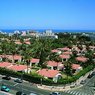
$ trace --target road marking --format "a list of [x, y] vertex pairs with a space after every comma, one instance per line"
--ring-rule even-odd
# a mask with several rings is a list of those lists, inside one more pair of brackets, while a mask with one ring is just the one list
[[18, 85], [18, 84], [17, 82], [14, 86]]
[[[38, 94], [34, 91], [31, 91], [27, 89], [22, 88], [22, 90], [27, 91], [31, 93], [33, 93]], [[40, 93], [37, 95], [45, 95], [41, 93]]]

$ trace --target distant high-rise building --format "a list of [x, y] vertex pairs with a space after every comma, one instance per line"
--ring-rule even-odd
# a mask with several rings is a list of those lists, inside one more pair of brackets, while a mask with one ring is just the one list
[[22, 31], [21, 37], [22, 36], [26, 36], [26, 31]]
[[21, 37], [22, 36], [29, 36], [39, 38], [45, 38], [58, 39], [58, 36], [53, 33], [52, 30], [46, 30], [45, 32], [41, 33], [37, 31], [28, 31], [28, 34], [26, 31], [22, 31]]

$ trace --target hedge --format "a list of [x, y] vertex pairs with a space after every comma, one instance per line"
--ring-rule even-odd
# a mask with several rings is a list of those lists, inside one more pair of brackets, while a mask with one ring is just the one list
[[81, 70], [78, 74], [73, 76], [70, 78], [65, 78], [58, 80], [58, 84], [66, 84], [74, 82], [80, 78], [82, 76], [83, 76], [88, 72], [94, 69], [95, 68], [95, 64], [91, 65], [90, 65], [86, 68], [83, 69], [85, 70]]
[[8, 75], [12, 77], [17, 77], [21, 78], [23, 75], [23, 79], [30, 82], [41, 84], [41, 80], [42, 78], [42, 83], [48, 85], [49, 83], [49, 85], [53, 84], [53, 81], [49, 79], [45, 79], [41, 76], [37, 74], [31, 74], [23, 73], [23, 74], [20, 72], [16, 72], [5, 68], [1, 68], [0, 66], [0, 74], [3, 75]]
[[[27, 81], [39, 84], [41, 84], [41, 78], [42, 80], [42, 84], [49, 85], [54, 85], [67, 84], [74, 82], [82, 76], [83, 76], [88, 72], [94, 69], [95, 67], [95, 63], [94, 65], [90, 65], [86, 68], [81, 71], [76, 75], [73, 76], [69, 78], [63, 78], [57, 81], [59, 82], [55, 83], [50, 79], [46, 79], [41, 76], [37, 74], [31, 74], [23, 73], [23, 79]], [[13, 77], [22, 77], [22, 73], [21, 72], [17, 72], [4, 68], [0, 68], [0, 74], [5, 75], [9, 75]]]

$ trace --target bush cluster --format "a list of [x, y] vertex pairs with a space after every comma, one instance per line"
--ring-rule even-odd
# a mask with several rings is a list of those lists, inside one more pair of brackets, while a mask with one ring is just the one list
[[94, 69], [95, 68], [95, 64], [93, 65], [89, 65], [89, 66], [85, 68], [76, 75], [73, 76], [69, 78], [63, 78], [59, 79], [57, 83], [55, 83], [50, 79], [46, 79], [41, 76], [37, 74], [29, 74], [25, 73], [17, 72], [10, 70], [9, 70], [5, 68], [0, 68], [0, 74], [4, 75], [8, 75], [12, 77], [19, 77], [19, 78], [23, 76], [23, 79], [30, 82], [34, 83], [41, 84], [41, 83], [47, 85], [55, 85], [68, 84], [74, 82], [82, 76], [83, 76], [88, 72]]

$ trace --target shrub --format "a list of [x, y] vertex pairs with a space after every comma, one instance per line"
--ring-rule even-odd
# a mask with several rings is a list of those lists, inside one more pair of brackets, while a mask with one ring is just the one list
[[[36, 73], [26, 74], [28, 73], [23, 73], [23, 79], [30, 82], [41, 84], [41, 78], [42, 80], [42, 84], [49, 85], [53, 85], [64, 84], [68, 84], [74, 82], [82, 76], [84, 76], [86, 73], [95, 68], [95, 64], [91, 65], [89, 65], [89, 66], [85, 68], [76, 75], [73, 76], [69, 78], [63, 78], [59, 79], [57, 83], [55, 83], [50, 79], [45, 79], [45, 78], [41, 76]], [[0, 74], [5, 75], [9, 75], [13, 77], [22, 77], [22, 73], [21, 72], [17, 72], [4, 68], [0, 68]]]

